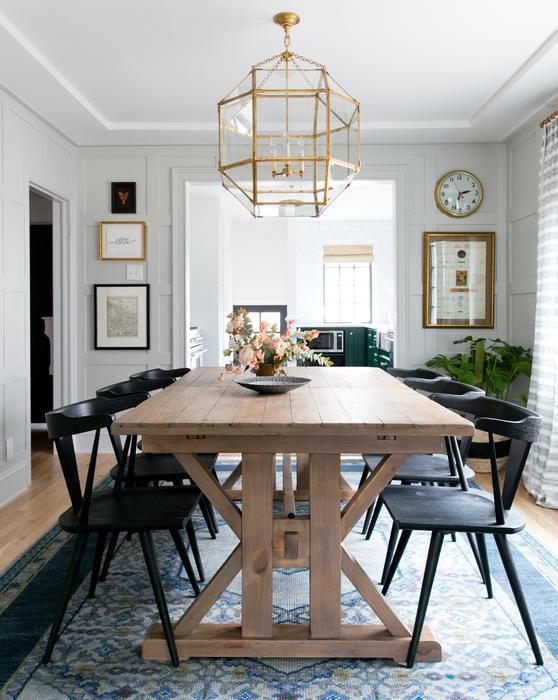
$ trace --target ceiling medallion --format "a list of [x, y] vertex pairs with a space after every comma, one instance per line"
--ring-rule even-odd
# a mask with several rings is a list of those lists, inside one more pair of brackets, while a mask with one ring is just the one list
[[299, 23], [300, 17], [292, 12], [280, 12], [273, 21], [284, 29], [284, 51], [256, 64], [243, 81], [218, 103], [219, 121], [219, 168], [224, 186], [256, 217], [273, 216], [319, 217], [325, 209], [349, 184], [360, 168], [360, 122], [359, 103], [351, 97], [331, 78], [324, 65], [291, 51], [290, 29]]

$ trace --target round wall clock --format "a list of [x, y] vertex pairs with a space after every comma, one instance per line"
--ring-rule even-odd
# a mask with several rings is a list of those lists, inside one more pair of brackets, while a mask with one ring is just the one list
[[444, 175], [438, 180], [435, 190], [435, 199], [437, 207], [448, 216], [457, 217], [466, 217], [477, 211], [483, 199], [483, 189], [479, 179], [473, 173], [463, 170], [454, 170]]

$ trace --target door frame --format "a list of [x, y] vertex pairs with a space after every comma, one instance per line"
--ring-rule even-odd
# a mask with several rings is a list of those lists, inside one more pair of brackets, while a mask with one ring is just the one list
[[[74, 401], [77, 394], [76, 367], [77, 347], [77, 333], [71, 333], [71, 328], [78, 328], [73, 322], [75, 314], [75, 266], [70, 263], [77, 258], [73, 247], [74, 243], [70, 234], [72, 217], [74, 216], [71, 194], [57, 189], [40, 177], [29, 175], [25, 179], [27, 192], [34, 191], [50, 199], [53, 207], [52, 239], [53, 247], [53, 353], [52, 357], [53, 377], [53, 406], [60, 406]], [[28, 302], [26, 311], [27, 317], [27, 338], [30, 378], [30, 315]], [[29, 204], [26, 208], [27, 216], [26, 227], [28, 241], [30, 224]], [[30, 380], [27, 394], [28, 408], [28, 416], [30, 416], [31, 386]], [[30, 257], [28, 252], [27, 265], [29, 269]], [[27, 280], [31, 279], [27, 269]]]
[[[211, 184], [220, 182], [219, 174], [214, 167], [178, 167], [172, 169], [172, 315], [173, 322], [172, 361], [174, 367], [184, 366], [186, 344], [189, 339], [189, 312], [190, 298], [189, 285], [186, 281], [189, 277], [189, 232], [187, 206], [188, 183]], [[410, 327], [411, 321], [409, 307], [410, 290], [409, 279], [410, 259], [409, 233], [410, 219], [410, 165], [363, 165], [359, 177], [364, 180], [391, 181], [395, 183], [394, 194], [394, 303], [395, 313], [394, 328], [396, 340], [394, 362], [395, 366], [408, 366], [410, 361]]]

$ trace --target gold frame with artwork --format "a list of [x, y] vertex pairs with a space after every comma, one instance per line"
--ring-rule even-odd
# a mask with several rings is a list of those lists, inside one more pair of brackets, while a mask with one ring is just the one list
[[423, 328], [494, 328], [495, 236], [495, 232], [425, 232], [423, 243]]
[[[99, 259], [113, 261], [137, 261], [146, 259], [146, 225], [144, 221], [101, 221], [99, 225]], [[115, 242], [109, 243], [108, 239], [109, 231], [120, 234], [120, 238], [124, 238], [129, 233], [135, 234], [135, 240], [131, 243], [122, 243], [122, 254], [118, 254], [118, 249]]]

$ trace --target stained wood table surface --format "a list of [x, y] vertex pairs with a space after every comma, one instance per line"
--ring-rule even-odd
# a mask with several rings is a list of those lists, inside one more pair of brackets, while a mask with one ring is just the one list
[[[404, 661], [412, 634], [342, 542], [390, 480], [408, 454], [439, 452], [444, 435], [473, 435], [473, 424], [408, 388], [381, 370], [372, 368], [291, 368], [288, 373], [313, 380], [302, 388], [281, 395], [260, 395], [238, 385], [233, 374], [218, 382], [221, 368], [199, 368], [121, 417], [112, 425], [115, 434], [139, 434], [145, 452], [173, 453], [239, 539], [239, 544], [174, 627], [180, 657], [214, 656], [295, 657], [384, 657]], [[310, 625], [275, 625], [272, 619], [272, 568], [309, 568]], [[242, 572], [242, 616], [240, 624], [200, 623], [204, 616], [238, 573]], [[379, 624], [351, 625], [341, 624], [341, 571], [347, 576], [380, 620]], [[378, 467], [358, 489], [352, 489], [340, 473], [341, 454], [362, 453], [384, 454]], [[242, 453], [241, 465], [221, 484], [196, 457], [196, 453]], [[151, 626], [141, 648], [145, 659], [168, 659], [168, 652], [160, 624]], [[429, 628], [424, 627], [416, 660], [433, 661], [441, 659], [441, 647]], [[281, 490], [276, 484], [276, 455], [282, 455], [283, 477]], [[300, 500], [309, 502], [309, 514], [296, 513]], [[283, 502], [283, 515], [273, 515], [273, 502]]]

